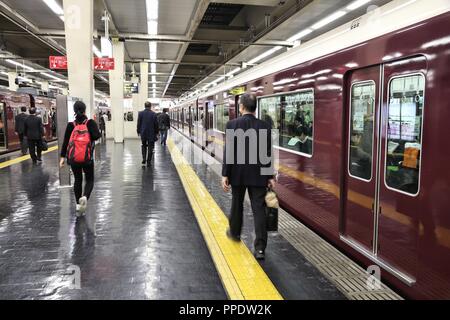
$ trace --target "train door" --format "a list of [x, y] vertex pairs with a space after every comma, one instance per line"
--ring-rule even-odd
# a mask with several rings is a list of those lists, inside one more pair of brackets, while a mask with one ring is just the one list
[[388, 271], [410, 286], [414, 283], [417, 272], [417, 249], [420, 230], [426, 226], [420, 226], [420, 210], [422, 202], [420, 184], [422, 145], [422, 131], [425, 91], [426, 58], [416, 57], [353, 72], [347, 82], [348, 102], [347, 157], [345, 178], [344, 217], [343, 239]]

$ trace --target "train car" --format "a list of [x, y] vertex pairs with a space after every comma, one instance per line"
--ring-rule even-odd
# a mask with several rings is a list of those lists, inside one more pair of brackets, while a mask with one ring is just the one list
[[21, 149], [18, 135], [15, 132], [15, 116], [21, 112], [20, 108], [24, 106], [28, 109], [34, 106], [37, 110], [37, 114], [41, 116], [44, 128], [46, 141], [51, 141], [57, 139], [53, 134], [53, 125], [52, 112], [54, 108], [56, 111], [56, 101], [54, 98], [44, 97], [22, 92], [15, 92], [2, 89], [0, 92], [0, 154], [7, 153]]
[[201, 131], [202, 139], [195, 141], [221, 160], [225, 123], [236, 116], [239, 92], [254, 93], [258, 98], [258, 116], [279, 131], [278, 151], [279, 155], [277, 191], [282, 207], [365, 267], [375, 265], [380, 268], [382, 278], [406, 297], [420, 299], [450, 299], [450, 171], [447, 167], [450, 159], [447, 136], [447, 124], [450, 117], [450, 68], [450, 2], [445, 0], [425, 1], [412, 1], [395, 0], [377, 10], [284, 53], [243, 73], [197, 97], [197, 113], [205, 114], [194, 127]]

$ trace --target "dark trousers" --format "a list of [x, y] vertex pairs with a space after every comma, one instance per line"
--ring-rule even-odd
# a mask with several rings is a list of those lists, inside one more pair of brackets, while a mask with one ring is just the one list
[[149, 164], [152, 160], [154, 149], [155, 143], [153, 140], [145, 139], [147, 138], [143, 138], [141, 139], [142, 143], [142, 152], [143, 162], [148, 162]]
[[266, 218], [265, 203], [266, 187], [258, 187], [232, 186], [232, 204], [230, 218], [229, 216], [230, 231], [233, 236], [240, 236], [243, 222], [243, 207], [246, 189], [248, 189], [252, 209], [254, 216], [254, 225], [256, 238], [254, 244], [255, 250], [265, 250], [267, 243], [267, 233]]
[[28, 140], [29, 151], [30, 153], [31, 159], [35, 162], [38, 160], [36, 159], [41, 159], [41, 152], [42, 154], [41, 145], [41, 140]]
[[162, 145], [166, 145], [167, 138], [168, 134], [168, 130], [167, 129], [165, 130], [160, 130], [161, 138], [161, 143]]
[[85, 180], [84, 195], [88, 200], [93, 190], [94, 184], [94, 162], [84, 165], [72, 165], [71, 168], [74, 175], [75, 180], [74, 185], [74, 191], [77, 204], [79, 203], [79, 199], [82, 197], [83, 193], [82, 185], [83, 181], [83, 171], [85, 175]]
[[25, 134], [18, 134], [20, 143], [21, 149], [22, 154], [25, 155], [27, 153], [28, 147], [27, 140], [25, 136], [23, 135]]

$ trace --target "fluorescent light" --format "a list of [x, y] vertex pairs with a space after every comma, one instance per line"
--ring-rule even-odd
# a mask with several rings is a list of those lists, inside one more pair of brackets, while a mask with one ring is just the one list
[[[225, 75], [227, 76], [228, 77], [229, 77], [240, 71], [241, 69], [242, 68], [238, 67], [234, 69]], [[222, 76], [221, 78], [223, 78]]]
[[156, 73], [156, 63], [151, 63], [151, 73]]
[[321, 20], [312, 26], [311, 28], [315, 30], [319, 29], [328, 24], [334, 21], [347, 14], [347, 12], [345, 11], [340, 10], [332, 14]]
[[265, 58], [271, 55], [277, 51], [278, 51], [283, 48], [280, 46], [276, 46], [278, 47], [275, 47], [254, 58], [249, 61], [248, 60], [248, 64], [252, 64], [256, 63]]
[[356, 0], [346, 7], [346, 9], [351, 11], [356, 9], [371, 1], [372, 0]]
[[157, 58], [157, 43], [152, 41], [152, 42], [149, 43], [149, 47], [150, 57], [151, 60], [156, 60]]
[[152, 78], [152, 82], [156, 82], [156, 76], [153, 75]]
[[62, 7], [54, 0], [43, 0], [46, 5], [56, 14], [60, 16], [63, 15], [64, 15], [64, 11]]
[[158, 33], [158, 21], [154, 20], [149, 20], [148, 23], [148, 34], [151, 35], [157, 35]]
[[41, 75], [57, 80], [64, 80], [60, 78], [47, 73], [41, 73]]
[[7, 76], [9, 76], [8, 72], [6, 72], [2, 71], [1, 73]]
[[93, 48], [94, 54], [98, 57], [102, 57], [102, 54], [98, 48], [94, 45], [93, 44]]
[[18, 66], [30, 71], [34, 71], [34, 69], [30, 67], [10, 59], [6, 59], [5, 61], [16, 66]]
[[159, 1], [157, 0], [146, 0], [146, 6], [147, 16], [147, 20], [156, 20], [158, 19]]
[[307, 29], [306, 29], [289, 38], [287, 41], [289, 42], [293, 42], [299, 40], [312, 32], [313, 32], [313, 30], [309, 28]]

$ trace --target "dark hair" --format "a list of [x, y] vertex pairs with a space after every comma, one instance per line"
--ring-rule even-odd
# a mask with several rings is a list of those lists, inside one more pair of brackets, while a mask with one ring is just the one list
[[28, 109], [24, 106], [23, 106], [20, 108], [22, 112], [26, 112], [27, 110]]
[[256, 98], [255, 96], [251, 94], [245, 93], [240, 98], [240, 104], [242, 104], [244, 106], [245, 110], [252, 113], [256, 111]]
[[146, 103], [145, 101], [145, 108], [147, 109], [151, 109], [152, 105], [148, 100]]
[[86, 105], [81, 101], [76, 101], [73, 107], [76, 117], [80, 117], [83, 116], [86, 111]]
[[36, 108], [33, 107], [29, 109], [29, 113], [33, 115], [34, 114], [36, 113]]

